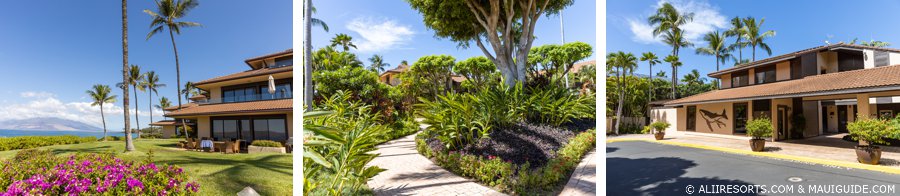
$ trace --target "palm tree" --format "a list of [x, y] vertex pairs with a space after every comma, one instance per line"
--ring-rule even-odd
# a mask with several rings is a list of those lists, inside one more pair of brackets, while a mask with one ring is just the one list
[[200, 94], [200, 93], [192, 82], [189, 81], [185, 83], [184, 87], [181, 92], [181, 94], [184, 94], [185, 98], [186, 99], [190, 99], [192, 96]]
[[[320, 26], [326, 32], [330, 31], [328, 26], [323, 20], [316, 18], [314, 18], [310, 17], [310, 24], [314, 26]], [[317, 11], [317, 10], [313, 5], [312, 7], [311, 0], [309, 5], [311, 13], [316, 13]]]
[[651, 81], [649, 89], [651, 90], [648, 94], [650, 98], [648, 100], [648, 104], [650, 100], [651, 102], [652, 100], [652, 91], [653, 87], [652, 82], [653, 80], [652, 67], [656, 64], [660, 63], [660, 61], [656, 55], [654, 53], [650, 52], [645, 52], [640, 59], [640, 61], [644, 61], [648, 62], [649, 68], [648, 76], [650, 81]]
[[[164, 114], [165, 115], [166, 110], [164, 109], [171, 107], [171, 101], [167, 98], [163, 96], [159, 98], [159, 104], [155, 105], [154, 108], [160, 109]], [[168, 119], [165, 116], [164, 117], [164, 119]]]
[[304, 56], [305, 61], [304, 74], [304, 102], [308, 109], [312, 109], [313, 92], [312, 73], [312, 58], [311, 29], [312, 25], [320, 25], [327, 33], [329, 30], [328, 26], [321, 20], [316, 18], [312, 18], [312, 13], [316, 11], [312, 4], [312, 0], [305, 0], [306, 6], [306, 10], [304, 11], [305, 27], [305, 38], [306, 42]]
[[[152, 30], [149, 32], [146, 39], [149, 40], [152, 36], [161, 32], [165, 29], [168, 29], [174, 53], [176, 69], [176, 92], [181, 93], [180, 70], [180, 66], [178, 53], [175, 40], [174, 39], [174, 33], [180, 34], [180, 29], [183, 27], [196, 27], [202, 25], [196, 22], [178, 21], [182, 18], [191, 10], [199, 5], [199, 3], [193, 0], [156, 0], [157, 9], [157, 13], [147, 9], [143, 11], [152, 17], [152, 21], [150, 25]], [[181, 109], [182, 105], [181, 95], [178, 96], [178, 109]], [[182, 123], [184, 124], [184, 119], [182, 119]]]
[[[672, 32], [667, 32], [663, 37], [663, 42], [672, 46], [675, 52], [671, 55], [678, 58], [678, 51], [683, 47], [689, 47], [694, 45], [687, 41], [683, 36], [683, 30]], [[672, 99], [677, 98], [676, 89], [675, 83], [677, 83], [677, 68], [681, 65], [676, 65], [672, 64], [673, 72], [671, 80], [673, 84], [672, 89]]]
[[709, 44], [705, 47], [697, 48], [696, 50], [696, 54], [711, 55], [715, 57], [716, 65], [716, 71], [719, 71], [720, 67], [720, 61], [723, 65], [727, 59], [731, 57], [730, 50], [726, 45], [725, 35], [719, 33], [719, 30], [714, 32], [710, 32], [705, 35], [703, 39]]
[[743, 61], [742, 54], [742, 48], [746, 47], [747, 43], [743, 41], [743, 36], [745, 33], [744, 29], [744, 25], [741, 18], [737, 17], [732, 18], [730, 22], [732, 26], [729, 30], [725, 31], [725, 37], [734, 37], [736, 38], [735, 42], [729, 46], [729, 50], [733, 51], [734, 49], [738, 49], [739, 54], [737, 62]]
[[391, 66], [387, 63], [384, 63], [381, 55], [377, 55], [377, 54], [368, 59], [370, 60], [368, 61], [372, 62], [370, 69], [371, 70], [374, 72], [379, 73], [380, 71], [384, 71], [384, 67]]
[[[677, 69], [677, 67], [681, 66], [683, 64], [679, 61], [679, 57], [678, 56], [670, 55], [663, 60], [666, 62], [670, 63], [672, 67], [673, 72], [673, 79], [675, 74], [674, 73]], [[676, 96], [676, 90], [677, 80], [672, 80], [672, 98], [674, 99]]]
[[[152, 101], [149, 101], [150, 100], [152, 100], [152, 95], [155, 94], [159, 95], [158, 94], [157, 89], [163, 87], [167, 86], [165, 84], [159, 83], [159, 79], [157, 73], [156, 75], [154, 71], [150, 71], [145, 74], [145, 77], [141, 84], [142, 88], [147, 90], [149, 96], [148, 100], [148, 101], [150, 104], [150, 108], [153, 106]], [[150, 123], [154, 122], [152, 118], [153, 118], [152, 109], [151, 108], [150, 110]]]
[[342, 34], [338, 34], [333, 38], [331, 40], [331, 46], [333, 47], [340, 46], [342, 47], [344, 51], [348, 51], [350, 47], [354, 48], [354, 49], [358, 48], [352, 43], [352, 37], [348, 35], [341, 33]]
[[621, 123], [622, 115], [622, 111], [624, 104], [626, 85], [625, 86], [626, 75], [628, 72], [628, 70], [633, 70], [637, 63], [637, 58], [631, 53], [627, 53], [620, 51], [615, 53], [611, 53], [607, 55], [608, 62], [606, 66], [614, 68], [618, 71], [615, 72], [617, 81], [617, 85], [619, 90], [619, 96], [618, 103], [616, 111], [616, 120], [614, 130], [618, 136]]
[[138, 139], [141, 136], [140, 129], [138, 104], [137, 91], [139, 90], [143, 93], [145, 90], [141, 84], [144, 79], [145, 75], [141, 72], [139, 66], [134, 64], [129, 68], [129, 72], [128, 78], [126, 82], [117, 84], [121, 88], [126, 88], [130, 85], [133, 89], [134, 93], [135, 105], [135, 111], [136, 127], [138, 131]]
[[[123, 65], [122, 69], [123, 77], [123, 83], [128, 82], [128, 38], [127, 33], [128, 29], [127, 16], [127, 0], [122, 0], [122, 33], [123, 55]], [[125, 152], [135, 151], [131, 136], [130, 121], [129, 104], [128, 85], [122, 85], [123, 93], [123, 101], [124, 127], [126, 135], [125, 140]]]
[[107, 129], [105, 121], [104, 109], [103, 104], [106, 103], [116, 103], [116, 95], [111, 95], [111, 91], [110, 87], [106, 85], [97, 84], [90, 90], [85, 92], [90, 96], [93, 101], [90, 106], [100, 106], [100, 110], [103, 127], [104, 132], [103, 141], [107, 141]]
[[752, 61], [755, 61], [755, 51], [757, 47], [759, 47], [767, 52], [768, 55], [771, 55], [771, 48], [765, 43], [765, 39], [770, 37], [774, 37], [776, 33], [772, 30], [761, 32], [761, 28], [764, 23], [765, 18], [760, 19], [759, 23], [757, 23], [755, 18], [749, 17], [744, 19], [745, 31], [743, 38], [747, 40], [747, 44], [751, 46], [753, 52]]

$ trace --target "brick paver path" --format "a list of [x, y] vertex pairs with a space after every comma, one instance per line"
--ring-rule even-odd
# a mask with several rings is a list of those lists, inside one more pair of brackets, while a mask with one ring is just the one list
[[415, 134], [408, 136], [379, 145], [375, 153], [380, 153], [380, 155], [368, 164], [380, 167], [387, 170], [380, 173], [367, 182], [368, 186], [372, 188], [376, 195], [506, 195], [481, 185], [471, 180], [458, 176], [434, 164], [416, 151], [414, 138]]
[[571, 176], [569, 180], [560, 194], [562, 196], [578, 196], [583, 195], [585, 196], [589, 195], [591, 196], [596, 195], [596, 149], [586, 154]]

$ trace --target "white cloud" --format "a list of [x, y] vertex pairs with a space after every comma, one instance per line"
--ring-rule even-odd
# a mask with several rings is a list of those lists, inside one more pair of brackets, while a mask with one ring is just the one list
[[346, 26], [346, 28], [359, 34], [362, 39], [354, 42], [360, 52], [370, 52], [393, 49], [410, 41], [415, 32], [413, 32], [409, 26], [398, 24], [396, 21], [387, 19], [376, 19], [369, 17], [358, 17], [349, 22]]
[[[65, 103], [56, 98], [54, 94], [45, 92], [24, 92], [19, 94], [26, 100], [25, 103], [8, 103], [0, 106], [0, 120], [21, 119], [44, 117], [53, 117], [77, 121], [100, 127], [102, 123], [99, 106], [91, 106], [91, 102], [71, 102]], [[111, 125], [121, 124], [122, 114], [123, 110], [121, 106], [113, 104], [104, 104], [103, 112], [106, 116], [107, 125]], [[142, 124], [146, 125], [149, 121], [150, 112], [145, 109], [138, 112], [142, 118]], [[162, 111], [157, 109], [153, 110], [154, 120], [162, 119]], [[133, 107], [130, 111], [131, 115], [135, 114]]]
[[[652, 6], [652, 14], [655, 14], [656, 9], [660, 7], [667, 2], [671, 3], [681, 14], [690, 13], [694, 13], [694, 19], [682, 26], [684, 32], [684, 36], [687, 40], [696, 44], [701, 42], [700, 40], [705, 33], [713, 31], [717, 29], [723, 29], [731, 27], [726, 17], [719, 13], [718, 8], [711, 5], [707, 1], [693, 0], [659, 0], [656, 5]], [[628, 19], [630, 29], [634, 35], [632, 40], [642, 43], [657, 43], [662, 44], [660, 36], [653, 36], [652, 31], [653, 27], [647, 23], [646, 16], [639, 19]]]

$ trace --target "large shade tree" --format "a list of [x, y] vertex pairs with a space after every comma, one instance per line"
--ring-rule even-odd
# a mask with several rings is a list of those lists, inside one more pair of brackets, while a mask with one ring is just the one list
[[[589, 57], [593, 54], [592, 48], [589, 44], [582, 42], [571, 42], [562, 45], [548, 44], [532, 48], [532, 49], [529, 55], [529, 59], [531, 66], [529, 66], [529, 73], [531, 73], [531, 77], [535, 77], [537, 75], [537, 71], [542, 71], [553, 80], [558, 81], [567, 75], [572, 69], [575, 63]], [[542, 65], [540, 69], [537, 65]]]
[[99, 106], [100, 108], [101, 118], [103, 126], [104, 135], [103, 136], [103, 141], [107, 141], [107, 129], [105, 121], [104, 107], [103, 106], [108, 103], [111, 104], [116, 102], [116, 95], [111, 95], [111, 88], [106, 85], [96, 84], [98, 85], [94, 85], [92, 89], [87, 91], [86, 92], [92, 100], [91, 106]]
[[558, 14], [560, 10], [573, 4], [574, 0], [468, 0], [446, 1], [420, 0], [407, 0], [413, 9], [420, 12], [423, 16], [423, 21], [426, 27], [433, 30], [436, 37], [447, 38], [458, 43], [459, 47], [467, 48], [473, 41], [485, 56], [497, 66], [507, 85], [512, 86], [517, 82], [525, 80], [528, 54], [535, 38], [534, 33], [537, 22], [541, 16]]
[[483, 56], [477, 56], [458, 62], [453, 68], [453, 72], [454, 72], [463, 76], [468, 80], [463, 81], [463, 86], [470, 87], [474, 89], [479, 89], [483, 87], [490, 82], [495, 79], [494, 74], [497, 70], [496, 66], [490, 60]]
[[422, 78], [430, 84], [424, 86], [430, 86], [428, 94], [432, 95], [433, 98], [437, 99], [437, 95], [448, 93], [452, 87], [451, 77], [452, 75], [452, 71], [455, 65], [455, 58], [448, 55], [430, 55], [421, 57], [412, 65], [406, 74], [413, 75]]

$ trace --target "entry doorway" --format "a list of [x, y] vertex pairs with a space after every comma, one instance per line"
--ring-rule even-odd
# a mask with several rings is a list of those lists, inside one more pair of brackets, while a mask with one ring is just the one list
[[837, 108], [838, 117], [837, 115], [838, 123], [838, 132], [841, 133], [846, 133], [848, 132], [847, 128], [848, 122], [848, 109], [847, 105], [838, 105]]
[[777, 135], [776, 140], [779, 140], [790, 139], [788, 134], [790, 130], [789, 131], [790, 125], [789, 127], [790, 115], [789, 117], [790, 112], [790, 108], [784, 105], [780, 105], [777, 107], [775, 123]]

